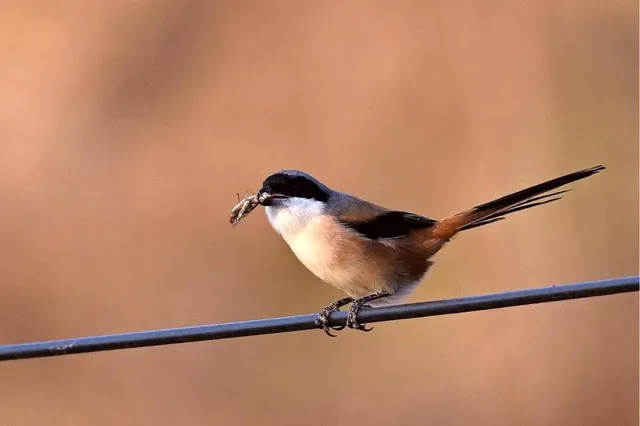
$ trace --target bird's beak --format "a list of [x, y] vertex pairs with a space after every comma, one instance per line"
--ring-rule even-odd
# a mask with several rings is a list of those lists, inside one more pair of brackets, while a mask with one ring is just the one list
[[280, 194], [272, 191], [271, 187], [265, 184], [258, 192], [258, 200], [260, 205], [267, 206], [272, 205], [274, 200], [290, 198], [284, 194]]

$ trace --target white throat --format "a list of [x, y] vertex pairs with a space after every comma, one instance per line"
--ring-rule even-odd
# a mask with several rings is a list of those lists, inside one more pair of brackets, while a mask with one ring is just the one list
[[293, 197], [282, 201], [281, 204], [266, 206], [265, 209], [269, 220], [275, 231], [282, 235], [287, 235], [295, 234], [301, 230], [313, 219], [323, 214], [324, 210], [324, 202], [311, 199]]

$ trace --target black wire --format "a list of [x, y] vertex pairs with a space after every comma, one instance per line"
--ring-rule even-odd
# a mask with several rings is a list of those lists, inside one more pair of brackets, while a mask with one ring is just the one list
[[[60, 340], [0, 346], [0, 361], [46, 357], [121, 349], [221, 339], [306, 330], [318, 328], [314, 322], [317, 314], [305, 315], [170, 329], [148, 331]], [[358, 315], [359, 322], [369, 323], [495, 309], [509, 307], [639, 291], [639, 276], [631, 276], [604, 280], [485, 295], [367, 309], [363, 309]], [[329, 326], [345, 324], [347, 312], [336, 312], [329, 316]]]

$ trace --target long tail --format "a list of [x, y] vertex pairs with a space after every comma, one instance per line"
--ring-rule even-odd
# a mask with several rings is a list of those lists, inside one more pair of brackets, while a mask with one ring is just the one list
[[561, 199], [561, 195], [571, 190], [563, 190], [550, 193], [549, 192], [572, 182], [586, 178], [606, 168], [601, 165], [574, 172], [539, 184], [474, 207], [470, 209], [439, 221], [432, 229], [432, 237], [446, 242], [457, 233], [461, 231], [482, 226], [502, 220], [509, 214], [545, 204]]

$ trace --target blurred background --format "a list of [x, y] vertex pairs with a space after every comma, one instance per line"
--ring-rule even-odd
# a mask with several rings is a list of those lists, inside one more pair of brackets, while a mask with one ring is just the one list
[[[261, 208], [232, 230], [227, 221], [238, 192], [255, 191], [267, 175], [282, 168], [304, 169], [334, 187], [387, 206], [437, 218], [573, 170], [604, 163], [608, 170], [579, 184], [564, 200], [461, 235], [437, 256], [436, 266], [409, 301], [449, 298], [638, 274], [638, 3], [631, 0], [611, 2], [589, 0], [340, 2], [336, 1], [210, 2], [191, 0], [142, 1], [8, 1], [0, 5], [0, 344], [13, 343], [311, 313], [343, 295], [309, 274], [269, 226]], [[13, 362], [0, 364], [0, 425], [314, 425], [337, 424], [396, 425], [636, 425], [638, 420], [638, 295], [628, 294], [542, 305], [378, 324], [374, 333], [345, 332], [333, 340], [318, 331]]]

